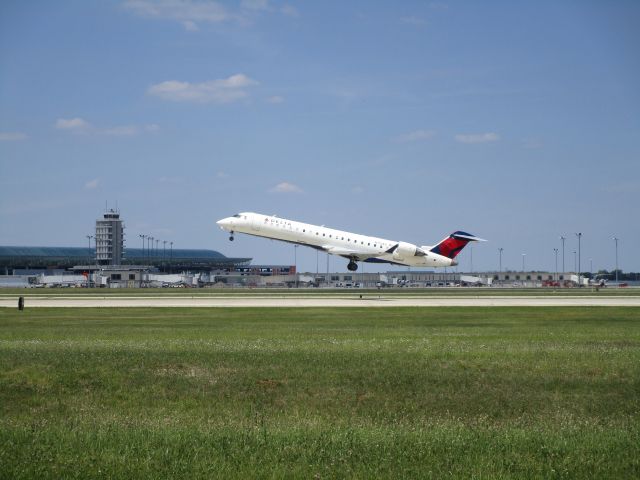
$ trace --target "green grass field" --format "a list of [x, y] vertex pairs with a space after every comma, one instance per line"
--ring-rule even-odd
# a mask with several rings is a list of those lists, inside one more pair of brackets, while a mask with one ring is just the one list
[[115, 309], [0, 309], [0, 478], [622, 478], [640, 478], [640, 310], [636, 308], [535, 308], [243, 309]]

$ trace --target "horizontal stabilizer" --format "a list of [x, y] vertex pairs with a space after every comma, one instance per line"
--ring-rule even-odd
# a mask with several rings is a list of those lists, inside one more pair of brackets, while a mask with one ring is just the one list
[[464, 239], [465, 239], [469, 241], [475, 241], [484, 242], [488, 240], [483, 239], [467, 233], [458, 231], [458, 232], [453, 233], [451, 236], [455, 238]]

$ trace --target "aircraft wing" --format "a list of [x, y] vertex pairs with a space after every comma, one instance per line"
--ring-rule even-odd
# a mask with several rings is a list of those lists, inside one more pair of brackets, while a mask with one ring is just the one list
[[360, 250], [334, 246], [330, 245], [326, 245], [321, 248], [328, 253], [349, 258], [354, 258], [360, 260], [367, 260], [365, 259], [381, 256], [388, 253], [392, 253], [397, 246], [391, 248], [389, 251], [376, 253], [367, 252]]

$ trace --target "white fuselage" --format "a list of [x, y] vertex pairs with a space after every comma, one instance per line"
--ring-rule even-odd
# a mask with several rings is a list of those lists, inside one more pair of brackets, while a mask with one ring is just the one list
[[216, 222], [222, 229], [231, 232], [241, 233], [309, 246], [315, 248], [356, 261], [383, 262], [394, 263], [408, 266], [427, 267], [445, 267], [457, 264], [453, 259], [428, 251], [431, 247], [419, 247], [413, 244], [353, 233], [277, 217], [250, 212], [243, 212]]

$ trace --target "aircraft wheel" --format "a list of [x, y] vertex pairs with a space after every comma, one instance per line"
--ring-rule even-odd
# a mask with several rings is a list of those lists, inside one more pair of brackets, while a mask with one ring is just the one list
[[351, 261], [348, 265], [347, 267], [349, 271], [356, 271], [358, 267], [357, 263], [353, 261]]
[[230, 236], [229, 239], [230, 241], [234, 241], [234, 237], [232, 236]]

